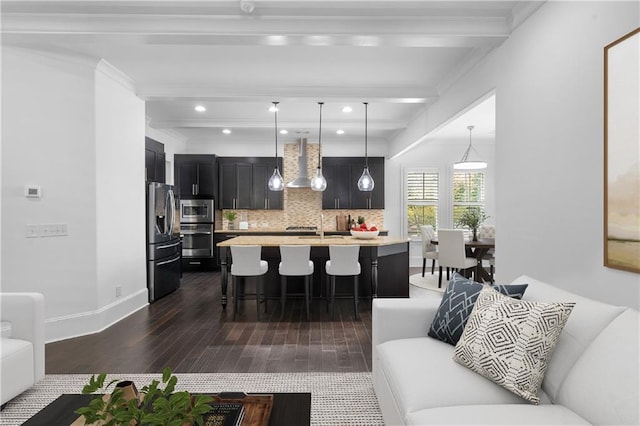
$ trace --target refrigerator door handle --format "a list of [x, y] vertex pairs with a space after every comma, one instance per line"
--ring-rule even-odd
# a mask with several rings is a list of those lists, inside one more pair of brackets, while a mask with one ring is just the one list
[[175, 198], [173, 190], [169, 190], [168, 193], [169, 200], [169, 204], [167, 207], [168, 211], [167, 214], [168, 217], [170, 214], [169, 228], [167, 232], [167, 235], [172, 235], [175, 225], [175, 210], [176, 206], [175, 202]]
[[157, 249], [162, 249], [174, 247], [179, 245], [180, 243], [180, 241], [177, 242], [172, 244], [159, 246], [158, 245]]
[[180, 260], [180, 256], [177, 256], [176, 258], [166, 261], [157, 263], [156, 266], [159, 266], [168, 264], [173, 263]]

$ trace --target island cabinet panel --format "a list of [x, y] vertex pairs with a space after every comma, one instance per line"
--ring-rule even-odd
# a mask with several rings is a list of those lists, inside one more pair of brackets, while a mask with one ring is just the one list
[[217, 199], [217, 164], [215, 155], [200, 155], [180, 154], [174, 156], [175, 187], [179, 197], [183, 199]]
[[268, 180], [274, 168], [274, 159], [269, 157], [220, 157], [219, 162], [219, 177], [220, 209], [247, 209], [258, 210], [283, 209], [283, 192], [268, 191]]
[[327, 188], [323, 193], [323, 209], [384, 209], [384, 157], [369, 157], [368, 161], [370, 173], [375, 183], [374, 191], [368, 192], [358, 191], [357, 182], [364, 169], [365, 163], [365, 157], [323, 157], [323, 173], [327, 181]]

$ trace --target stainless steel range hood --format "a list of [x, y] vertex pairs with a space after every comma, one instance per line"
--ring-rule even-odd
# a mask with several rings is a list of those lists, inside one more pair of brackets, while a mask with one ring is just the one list
[[301, 138], [298, 142], [298, 164], [299, 170], [298, 177], [286, 185], [289, 188], [311, 188], [311, 180], [306, 176], [307, 170], [307, 138]]

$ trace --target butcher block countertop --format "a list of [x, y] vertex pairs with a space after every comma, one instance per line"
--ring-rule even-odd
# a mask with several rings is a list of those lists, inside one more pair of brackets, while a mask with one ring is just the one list
[[332, 245], [349, 245], [372, 246], [385, 246], [397, 244], [407, 243], [410, 238], [402, 238], [385, 236], [381, 236], [371, 239], [360, 239], [352, 236], [332, 235], [325, 235], [323, 239], [317, 235], [293, 236], [283, 235], [248, 235], [231, 238], [216, 244], [220, 247], [227, 247], [237, 245], [256, 245], [268, 247], [273, 247], [283, 245], [307, 245], [320, 247]]

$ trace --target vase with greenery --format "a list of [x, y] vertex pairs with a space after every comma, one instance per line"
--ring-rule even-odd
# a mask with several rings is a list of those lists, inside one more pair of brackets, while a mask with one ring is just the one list
[[[112, 380], [105, 385], [106, 373], [91, 377], [89, 382], [82, 390], [82, 394], [91, 394], [101, 392], [87, 406], [79, 408], [74, 412], [84, 417], [85, 425], [96, 425], [113, 426], [120, 425], [171, 426], [204, 425], [204, 415], [211, 410], [212, 397], [205, 395], [192, 396], [188, 391], [175, 391], [177, 380], [169, 368], [165, 368], [162, 375], [162, 381], [163, 389], [159, 380], [154, 380], [148, 385], [144, 386], [139, 394], [132, 382], [120, 382], [116, 380]], [[112, 393], [107, 396], [103, 395], [114, 385]]]
[[480, 207], [469, 207], [465, 209], [458, 219], [456, 223], [459, 226], [464, 226], [469, 228], [472, 232], [472, 240], [477, 242], [477, 231], [479, 227], [485, 220], [489, 218], [485, 213]]
[[237, 217], [237, 213], [233, 211], [228, 210], [224, 211], [223, 216], [228, 222], [228, 229], [234, 229], [234, 221], [235, 221]]

